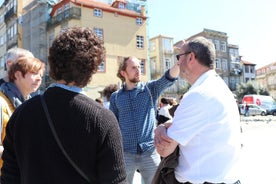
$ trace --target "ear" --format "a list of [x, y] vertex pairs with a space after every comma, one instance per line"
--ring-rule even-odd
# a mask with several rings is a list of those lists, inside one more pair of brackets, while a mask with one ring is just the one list
[[16, 80], [17, 80], [23, 77], [22, 73], [20, 71], [16, 71], [14, 75]]
[[9, 68], [12, 63], [12, 61], [8, 60], [6, 62], [7, 67]]
[[123, 71], [120, 71], [120, 73], [124, 78], [125, 76], [125, 71], [121, 70]]

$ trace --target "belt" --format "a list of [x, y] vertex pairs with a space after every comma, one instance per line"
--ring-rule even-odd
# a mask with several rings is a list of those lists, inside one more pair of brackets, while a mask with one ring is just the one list
[[[205, 184], [227, 184], [225, 183], [216, 183], [206, 182], [202, 183]], [[233, 183], [234, 184], [241, 184], [241, 182], [239, 180]], [[192, 184], [194, 183], [186, 182], [184, 183], [180, 183], [183, 184]]]

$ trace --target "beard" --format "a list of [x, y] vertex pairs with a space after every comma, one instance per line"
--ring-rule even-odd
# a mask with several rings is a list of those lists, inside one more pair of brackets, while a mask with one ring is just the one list
[[133, 78], [128, 80], [132, 83], [136, 83], [140, 82], [140, 78]]

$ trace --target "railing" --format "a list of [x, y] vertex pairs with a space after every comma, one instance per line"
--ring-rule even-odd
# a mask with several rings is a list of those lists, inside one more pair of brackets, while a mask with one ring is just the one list
[[66, 20], [75, 19], [80, 19], [81, 17], [81, 8], [75, 7], [73, 7], [55, 16], [48, 20], [47, 25], [48, 28], [53, 26], [57, 25]]
[[16, 15], [16, 9], [17, 8], [13, 7], [7, 12], [6, 13], [4, 17], [5, 23], [7, 23], [7, 22], [12, 16]]
[[237, 68], [233, 69], [230, 71], [230, 75], [233, 76], [238, 76], [242, 75], [242, 70], [240, 69], [235, 69]]

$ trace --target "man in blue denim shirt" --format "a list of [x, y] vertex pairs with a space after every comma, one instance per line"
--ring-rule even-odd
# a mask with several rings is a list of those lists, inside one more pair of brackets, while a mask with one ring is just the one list
[[156, 151], [154, 145], [154, 130], [156, 123], [156, 112], [157, 102], [160, 95], [164, 90], [175, 83], [179, 74], [179, 63], [177, 63], [160, 78], [160, 79], [147, 82], [147, 83], [140, 82], [141, 75], [140, 60], [135, 57], [128, 57], [120, 64], [117, 76], [123, 81], [123, 87], [111, 95], [110, 102], [110, 110], [114, 113], [118, 120], [120, 128], [122, 133], [123, 139], [124, 154], [128, 179], [128, 183], [132, 183], [134, 174], [137, 169], [141, 172], [142, 178], [145, 184], [150, 184], [157, 168], [160, 162], [160, 157]]

